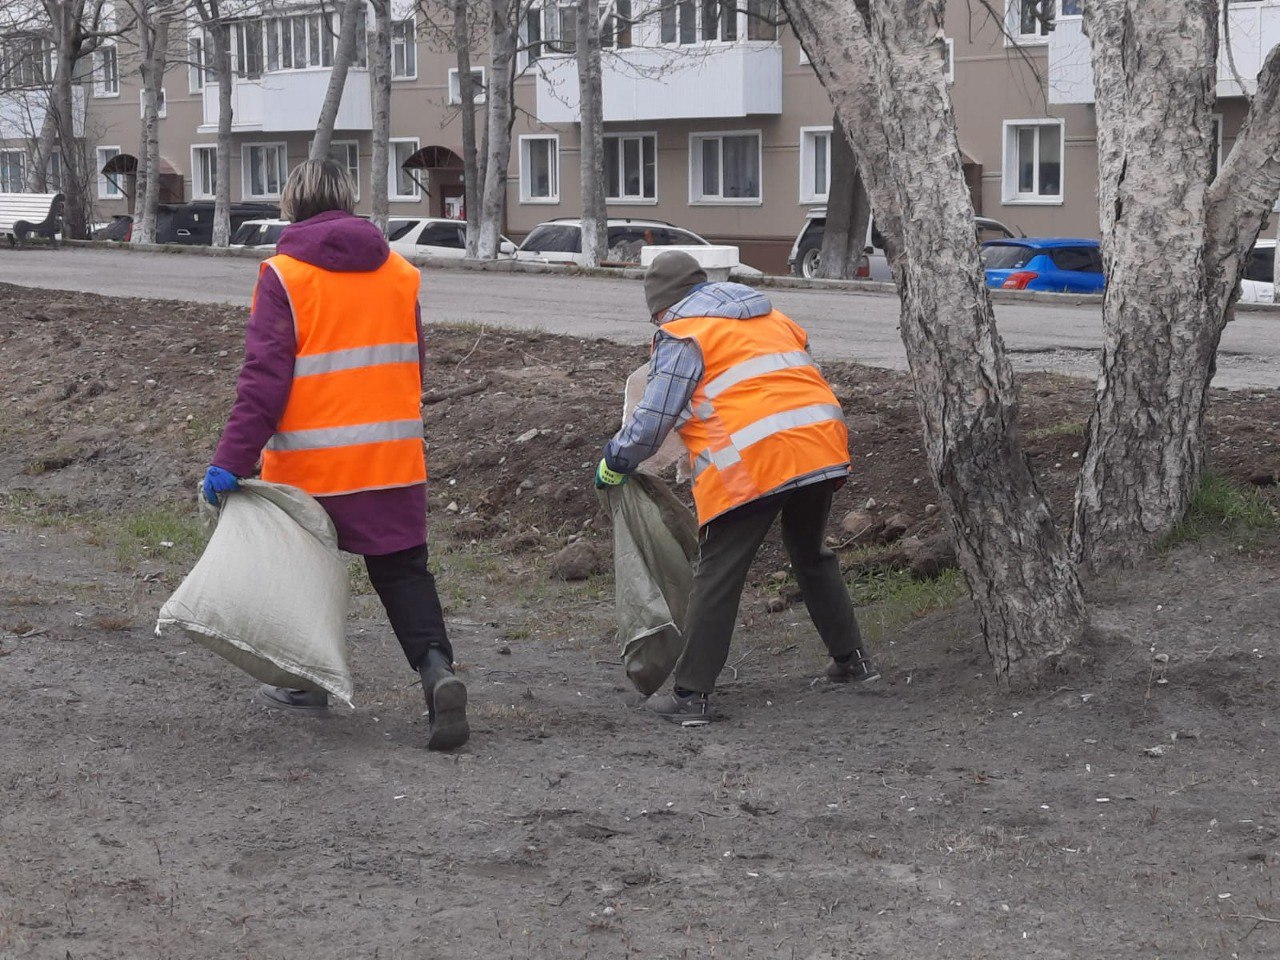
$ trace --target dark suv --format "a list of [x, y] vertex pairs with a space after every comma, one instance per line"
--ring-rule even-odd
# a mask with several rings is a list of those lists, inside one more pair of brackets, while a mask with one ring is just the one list
[[[212, 241], [214, 201], [193, 201], [185, 204], [161, 204], [158, 209], [156, 232], [156, 242], [162, 244], [191, 245], [210, 245]], [[232, 235], [247, 220], [277, 219], [280, 215], [279, 206], [266, 203], [232, 202], [230, 215]], [[132, 228], [136, 217], [127, 215], [116, 215], [110, 223], [94, 232], [94, 239], [128, 242], [132, 239]]]

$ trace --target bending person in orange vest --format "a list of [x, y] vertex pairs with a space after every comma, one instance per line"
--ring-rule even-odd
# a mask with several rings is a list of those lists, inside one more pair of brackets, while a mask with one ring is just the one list
[[[296, 486], [315, 497], [333, 519], [341, 549], [363, 555], [370, 578], [411, 667], [421, 675], [430, 720], [429, 749], [455, 749], [469, 738], [466, 686], [454, 675], [452, 653], [434, 580], [427, 567], [425, 465], [421, 411], [423, 343], [418, 303], [420, 273], [390, 248], [376, 225], [352, 215], [355, 189], [344, 167], [327, 160], [304, 162], [291, 173], [283, 191], [282, 214], [294, 223], [281, 234], [276, 255], [263, 263], [246, 332], [246, 358], [238, 379], [236, 402], [204, 482], [204, 495], [211, 503], [254, 471], [260, 455], [262, 479]], [[316, 710], [328, 708], [325, 692], [263, 686], [259, 692], [272, 706]]]
[[850, 468], [847, 431], [839, 402], [809, 355], [806, 331], [775, 309], [765, 295], [738, 283], [708, 283], [706, 273], [689, 254], [673, 251], [656, 257], [644, 281], [651, 320], [657, 325], [647, 391], [630, 419], [607, 445], [595, 479], [598, 486], [619, 484], [659, 447], [673, 428], [689, 450], [701, 544], [686, 630], [686, 647], [675, 669], [672, 693], [650, 697], [649, 708], [669, 720], [701, 722], [715, 717], [710, 697], [727, 656], [747, 571], [776, 517], [808, 611], [833, 660], [826, 673], [832, 681], [868, 683], [880, 677], [863, 649], [852, 602], [835, 556], [823, 543], [833, 493], [844, 483]]

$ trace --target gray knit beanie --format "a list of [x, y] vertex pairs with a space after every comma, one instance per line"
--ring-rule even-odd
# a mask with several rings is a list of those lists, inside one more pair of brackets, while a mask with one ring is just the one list
[[694, 257], [684, 251], [671, 251], [660, 254], [652, 262], [644, 279], [644, 292], [651, 317], [660, 314], [686, 297], [695, 286], [707, 282], [707, 274]]

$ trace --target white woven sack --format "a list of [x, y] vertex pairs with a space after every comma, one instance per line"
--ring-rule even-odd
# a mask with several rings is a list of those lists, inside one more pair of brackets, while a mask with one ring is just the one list
[[347, 657], [345, 630], [350, 586], [348, 572], [338, 552], [336, 532], [326, 512], [316, 500], [294, 487], [246, 479], [238, 491], [226, 494], [211, 538], [195, 567], [161, 609], [156, 628], [157, 637], [174, 626], [262, 682], [283, 687], [324, 690], [351, 706], [352, 682]]

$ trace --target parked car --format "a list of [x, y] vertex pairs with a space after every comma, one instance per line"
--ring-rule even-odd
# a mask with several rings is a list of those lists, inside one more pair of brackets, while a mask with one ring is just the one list
[[1099, 242], [1095, 240], [1064, 238], [1021, 238], [1008, 240], [990, 241], [982, 245], [981, 254], [988, 288], [1074, 293], [1101, 293], [1106, 285]]
[[[794, 243], [788, 259], [788, 266], [793, 275], [808, 278], [818, 277], [821, 249], [825, 232], [826, 208], [815, 208], [809, 212], [806, 221]], [[873, 222], [868, 225], [866, 244], [866, 261], [857, 273], [860, 278], [875, 280], [890, 281], [892, 277], [883, 248], [883, 238]], [[991, 218], [977, 217], [975, 221], [979, 242], [1003, 238], [1015, 238], [1021, 235], [999, 221]]]
[[[607, 220], [608, 248], [606, 262], [633, 264], [639, 263], [641, 247], [652, 245], [709, 245], [708, 241], [691, 232], [662, 221], [629, 219]], [[582, 231], [580, 218], [562, 218], [539, 224], [532, 229], [516, 252], [516, 259], [548, 263], [582, 263]]]
[[1274, 239], [1257, 241], [1249, 256], [1241, 283], [1240, 303], [1275, 303], [1274, 276], [1274, 260], [1276, 243]]
[[[466, 225], [463, 220], [440, 218], [394, 218], [388, 221], [388, 240], [392, 249], [403, 255], [422, 255], [444, 258], [463, 258], [466, 253]], [[499, 239], [499, 258], [509, 258], [515, 255], [516, 244], [504, 236]]]
[[276, 218], [266, 219], [246, 220], [236, 230], [230, 239], [230, 247], [235, 249], [275, 247], [283, 230], [290, 225], [290, 221]]

